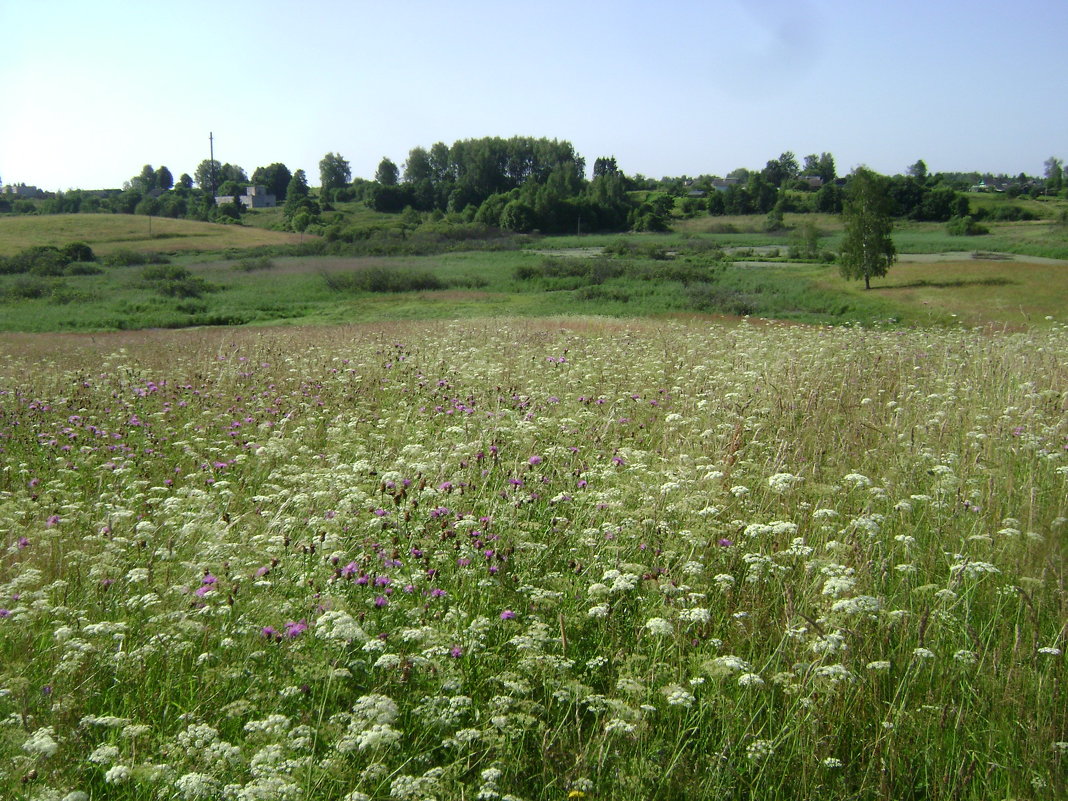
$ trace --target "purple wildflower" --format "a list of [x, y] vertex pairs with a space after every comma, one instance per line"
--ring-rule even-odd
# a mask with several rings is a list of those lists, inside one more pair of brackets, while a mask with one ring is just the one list
[[303, 632], [309, 628], [306, 620], [302, 620], [298, 621], [290, 621], [285, 624], [285, 634], [290, 638], [294, 638], [298, 636]]
[[388, 605], [389, 601], [387, 597], [379, 595], [375, 597], [374, 602], [375, 606], [380, 608]]
[[507, 609], [502, 611], [500, 615], [500, 619], [504, 620], [508, 620], [516, 618], [516, 614], [513, 610]]

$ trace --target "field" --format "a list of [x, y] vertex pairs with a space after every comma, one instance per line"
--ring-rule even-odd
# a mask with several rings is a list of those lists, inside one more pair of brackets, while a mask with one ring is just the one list
[[39, 216], [0, 216], [0, 256], [10, 256], [29, 247], [47, 245], [61, 247], [73, 242], [86, 242], [99, 255], [105, 255], [120, 249], [160, 252], [205, 251], [298, 243], [302, 239], [299, 234], [283, 233], [245, 226], [223, 225], [185, 220], [114, 214], [78, 214]]
[[[758, 233], [601, 236], [534, 239], [518, 246], [394, 256], [292, 255], [292, 248], [238, 249], [231, 234], [283, 236], [234, 226], [211, 226], [220, 231], [215, 250], [171, 253], [168, 265], [128, 266], [110, 260], [131, 253], [124, 246], [104, 255], [103, 262], [58, 275], [51, 271], [0, 275], [0, 331], [88, 331], [246, 324], [327, 324], [413, 319], [450, 319], [500, 316], [605, 315], [621, 318], [750, 316], [816, 324], [1043, 326], [1060, 319], [1068, 305], [1068, 261], [1021, 255], [993, 259], [978, 251], [959, 252], [972, 242], [934, 232], [902, 231], [903, 242], [911, 245], [885, 279], [875, 280], [872, 292], [839, 277], [837, 266], [790, 260], [790, 239]], [[1036, 238], [1033, 248], [1049, 247]]]
[[1065, 797], [1068, 751], [1066, 528], [1068, 521], [1068, 329], [1061, 320], [1011, 334], [959, 327], [906, 330], [732, 322], [646, 322], [577, 317], [394, 323], [338, 327], [0, 335], [0, 764], [0, 798], [37, 799], [431, 799], [1041, 799]]

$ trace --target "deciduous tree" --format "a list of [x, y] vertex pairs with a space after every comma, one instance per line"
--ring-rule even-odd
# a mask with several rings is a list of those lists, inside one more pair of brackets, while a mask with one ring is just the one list
[[165, 166], [160, 166], [155, 172], [155, 185], [160, 189], [166, 191], [170, 190], [174, 184], [173, 177], [169, 169]]
[[324, 193], [328, 190], [342, 187], [351, 181], [351, 171], [349, 163], [341, 155], [330, 152], [325, 155], [319, 164], [321, 187]]
[[265, 167], [257, 167], [252, 176], [252, 182], [257, 185], [263, 185], [269, 193], [275, 195], [277, 202], [285, 199], [288, 186], [292, 178], [290, 170], [282, 163], [273, 163]]
[[896, 249], [891, 236], [893, 226], [890, 214], [890, 200], [888, 182], [886, 178], [862, 166], [854, 172], [847, 186], [843, 215], [845, 227], [845, 234], [839, 261], [841, 274], [848, 279], [858, 279], [863, 278], [866, 290], [870, 289], [870, 279], [874, 276], [884, 276], [896, 258]]
[[378, 166], [375, 175], [375, 180], [384, 186], [394, 186], [398, 183], [399, 175], [399, 170], [396, 164], [387, 157], [383, 157]]

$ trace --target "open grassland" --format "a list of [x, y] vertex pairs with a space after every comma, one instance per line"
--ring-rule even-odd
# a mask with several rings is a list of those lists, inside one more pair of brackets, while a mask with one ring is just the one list
[[273, 245], [292, 244], [301, 241], [301, 235], [266, 230], [252, 227], [130, 215], [108, 214], [75, 214], [38, 216], [0, 216], [0, 256], [10, 256], [31, 247], [47, 245], [62, 247], [72, 242], [85, 242], [99, 255], [106, 255], [117, 250], [144, 252], [214, 251], [236, 248], [240, 249]]
[[[920, 319], [919, 309], [928, 309], [931, 321], [944, 320], [947, 313], [967, 325], [1005, 326], [1015, 328], [1042, 324], [1046, 318], [1063, 319], [1068, 305], [1068, 264], [975, 259], [953, 261], [903, 261], [895, 265], [886, 277], [873, 284], [873, 289], [879, 296], [911, 310]], [[829, 271], [824, 279], [827, 287], [837, 292], [854, 294], [863, 290], [841, 278], [836, 272]]]
[[0, 798], [153, 799], [640, 799], [1049, 799], [1068, 793], [1066, 530], [1068, 523], [1068, 327], [1012, 333], [955, 330], [899, 331], [742, 324], [621, 323], [593, 317], [534, 321], [391, 323], [362, 327], [0, 336]]
[[[286, 323], [339, 323], [384, 320], [575, 314], [626, 317], [745, 315], [812, 323], [851, 324], [1045, 326], [1062, 318], [1068, 296], [1068, 263], [960, 258], [960, 254], [898, 263], [869, 292], [840, 278], [836, 265], [776, 261], [777, 246], [720, 249], [715, 242], [676, 236], [654, 238], [638, 237], [603, 239], [575, 250], [573, 239], [542, 240], [542, 250], [476, 251], [400, 257], [288, 257], [224, 258], [209, 254], [177, 256], [170, 265], [122, 266], [103, 264], [84, 273], [60, 275], [0, 274], [0, 330], [40, 332]], [[623, 241], [635, 246], [634, 253], [605, 254], [600, 247]]]

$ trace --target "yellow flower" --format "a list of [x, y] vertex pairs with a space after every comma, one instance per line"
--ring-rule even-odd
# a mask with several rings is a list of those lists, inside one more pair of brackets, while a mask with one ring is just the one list
[[571, 790], [568, 794], [568, 799], [577, 798], [585, 798], [585, 793], [579, 790]]

